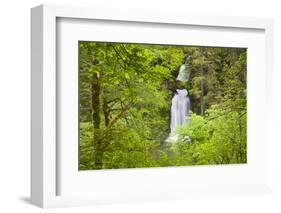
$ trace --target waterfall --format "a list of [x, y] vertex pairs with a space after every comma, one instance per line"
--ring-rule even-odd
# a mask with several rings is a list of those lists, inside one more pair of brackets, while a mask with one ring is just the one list
[[188, 68], [186, 64], [182, 64], [179, 70], [179, 73], [176, 79], [176, 80], [185, 82], [189, 80], [190, 72], [189, 73]]
[[186, 124], [187, 126], [188, 122], [189, 111], [190, 105], [190, 101], [188, 96], [188, 93], [186, 89], [178, 89], [177, 88], [176, 93], [172, 99], [171, 113], [171, 117], [170, 128], [172, 133], [176, 128], [178, 126], [180, 126]]
[[[190, 100], [188, 96], [188, 91], [185, 89], [176, 89], [176, 93], [174, 95], [172, 99], [171, 114], [170, 129], [171, 131], [169, 136], [166, 141], [170, 142], [174, 142], [173, 143], [177, 141], [178, 135], [174, 132], [177, 126], [188, 125], [189, 115], [190, 104]], [[178, 81], [187, 82], [189, 79], [190, 73], [188, 69], [187, 64], [182, 64], [179, 70], [179, 73], [176, 79]], [[189, 140], [189, 136], [188, 138], [187, 142]]]

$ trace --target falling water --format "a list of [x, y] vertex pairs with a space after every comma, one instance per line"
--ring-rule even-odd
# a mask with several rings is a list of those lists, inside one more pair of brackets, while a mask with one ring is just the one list
[[176, 80], [185, 82], [189, 80], [190, 72], [189, 73], [188, 68], [186, 64], [182, 64], [179, 70], [179, 73], [176, 79]]
[[[178, 137], [178, 135], [174, 132], [177, 126], [188, 125], [189, 115], [190, 104], [190, 100], [188, 96], [188, 93], [186, 89], [176, 89], [176, 92], [172, 99], [171, 113], [171, 117], [170, 126], [171, 132], [167, 140], [168, 141], [172, 142], [176, 142]], [[186, 64], [182, 64], [179, 70], [179, 73], [176, 79], [178, 81], [180, 81], [185, 82], [189, 80], [190, 73]]]
[[172, 133], [176, 128], [178, 126], [180, 126], [188, 123], [188, 118], [190, 105], [190, 101], [188, 96], [188, 93], [186, 89], [177, 89], [175, 94], [172, 100], [171, 113], [171, 117], [170, 128]]

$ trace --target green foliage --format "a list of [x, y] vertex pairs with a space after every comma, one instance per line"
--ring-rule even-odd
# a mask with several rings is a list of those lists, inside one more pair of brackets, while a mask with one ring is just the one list
[[[230, 111], [226, 112], [218, 109], [209, 109], [205, 117], [199, 116], [195, 114], [191, 114], [189, 127], [182, 126], [177, 129], [179, 136], [175, 149], [177, 160], [180, 165], [188, 165], [192, 164], [195, 165], [218, 164], [241, 163], [246, 163], [246, 114], [241, 115], [236, 112]], [[185, 142], [184, 137], [190, 137], [190, 142]]]
[[[246, 50], [237, 48], [218, 48], [175, 46], [131, 44], [92, 42], [79, 42], [79, 61], [80, 133], [80, 170], [99, 169], [132, 168], [171, 166], [242, 163], [247, 161], [246, 148]], [[166, 142], [170, 132], [169, 125], [171, 100], [176, 88], [187, 88], [191, 99], [191, 112], [188, 126], [178, 127], [175, 133], [177, 136], [176, 143]], [[189, 82], [184, 83], [175, 81], [180, 65], [185, 63], [187, 56], [191, 56], [187, 63], [191, 73]]]

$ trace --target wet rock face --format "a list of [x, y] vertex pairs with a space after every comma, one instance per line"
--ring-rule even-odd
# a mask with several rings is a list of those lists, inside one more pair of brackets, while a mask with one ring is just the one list
[[187, 82], [180, 81], [176, 81], [176, 88], [179, 89], [187, 89]]

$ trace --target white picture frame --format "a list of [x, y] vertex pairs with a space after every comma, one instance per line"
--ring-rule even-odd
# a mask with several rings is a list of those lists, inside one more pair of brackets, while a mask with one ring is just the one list
[[[32, 82], [31, 95], [32, 99], [31, 108], [31, 197], [32, 203], [43, 208], [69, 206], [124, 202], [137, 202], [147, 200], [181, 199], [189, 197], [262, 193], [271, 191], [270, 153], [270, 133], [272, 116], [271, 112], [273, 101], [270, 92], [273, 87], [273, 21], [269, 19], [206, 16], [200, 15], [156, 13], [144, 11], [128, 11], [68, 6], [42, 5], [31, 9], [31, 39], [32, 43], [31, 50], [32, 61], [31, 66]], [[65, 151], [64, 146], [59, 146], [64, 150], [59, 150], [58, 142], [58, 96], [58, 90], [61, 82], [57, 77], [59, 57], [58, 51], [59, 47], [58, 40], [62, 19], [71, 21], [75, 20], [100, 21], [100, 25], [108, 21], [118, 29], [122, 24], [131, 23], [140, 24], [144, 27], [151, 24], [155, 26], [168, 28], [195, 26], [203, 29], [220, 30], [229, 32], [240, 31], [258, 32], [262, 34], [256, 41], [262, 48], [256, 48], [261, 51], [257, 54], [261, 59], [261, 74], [254, 81], [265, 83], [259, 90], [266, 99], [267, 112], [262, 119], [267, 131], [258, 134], [265, 140], [260, 141], [261, 146], [253, 154], [256, 160], [261, 153], [265, 164], [260, 168], [256, 168], [251, 175], [248, 167], [224, 167], [208, 169], [202, 167], [194, 177], [192, 185], [184, 184], [184, 180], [179, 181], [183, 186], [181, 187], [171, 184], [166, 187], [163, 182], [154, 188], [146, 188], [141, 183], [139, 188], [129, 184], [126, 188], [126, 181], [133, 177], [141, 179], [162, 177], [165, 173], [170, 172], [174, 174], [168, 177], [172, 180], [178, 177], [182, 177], [195, 172], [194, 168], [175, 168], [130, 170], [114, 171], [97, 171], [100, 173], [84, 174], [81, 180], [75, 176], [69, 177], [69, 181], [60, 177], [62, 172], [67, 172], [65, 164], [61, 163], [61, 151]], [[88, 182], [94, 178], [113, 180], [112, 175], [115, 171], [118, 177], [125, 180], [120, 186], [110, 192], [110, 188], [102, 192], [102, 188], [98, 189], [96, 194], [88, 194], [86, 190], [94, 190], [81, 185], [82, 190], [78, 193], [71, 193], [71, 190], [77, 191], [77, 187], [70, 188], [68, 193], [60, 193], [61, 185], [65, 183], [67, 187], [76, 186], [80, 180]], [[219, 174], [237, 172], [243, 172], [249, 181], [235, 181], [231, 184], [232, 177], [230, 177], [229, 182], [213, 181], [213, 185], [208, 183], [200, 188], [200, 182], [195, 180], [209, 175], [212, 179], [216, 179], [215, 171]], [[262, 176], [251, 184], [250, 179], [256, 175]], [[153, 37], [146, 36], [147, 42], [154, 42]], [[218, 40], [213, 45], [224, 45], [223, 41]], [[251, 106], [255, 103], [254, 91], [249, 97], [253, 96]], [[252, 90], [260, 86], [253, 82]], [[259, 130], [257, 126], [252, 133]], [[255, 43], [251, 43], [253, 51]], [[234, 45], [244, 44], [233, 42]], [[69, 36], [75, 40], [77, 37]], [[253, 115], [259, 111], [253, 111]], [[140, 187], [144, 187], [142, 193]], [[228, 40], [234, 38], [230, 36]]]

